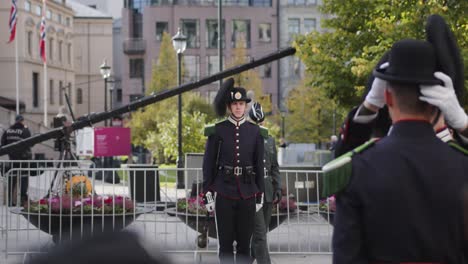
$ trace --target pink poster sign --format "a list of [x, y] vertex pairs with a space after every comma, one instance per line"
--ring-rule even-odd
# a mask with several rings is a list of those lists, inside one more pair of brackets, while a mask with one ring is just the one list
[[130, 128], [114, 127], [100, 127], [94, 129], [94, 157], [101, 157], [118, 156], [129, 155], [131, 152], [131, 137]]

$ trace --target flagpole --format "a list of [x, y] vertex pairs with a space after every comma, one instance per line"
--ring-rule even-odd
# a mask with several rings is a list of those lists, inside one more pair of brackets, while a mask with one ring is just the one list
[[19, 71], [18, 52], [18, 41], [17, 39], [13, 42], [15, 42], [15, 60], [16, 82], [16, 114], [18, 115], [20, 114], [19, 95]]
[[[44, 126], [47, 127], [48, 127], [48, 117], [47, 113], [48, 113], [47, 109], [48, 103], [47, 84], [47, 60], [43, 60], [44, 80], [43, 91], [44, 93], [43, 98], [44, 98], [43, 102], [44, 106], [43, 105], [44, 111]], [[43, 0], [43, 18], [46, 19], [46, 0]], [[47, 36], [44, 40], [44, 53], [47, 54]], [[46, 27], [45, 26], [44, 31], [46, 31]]]

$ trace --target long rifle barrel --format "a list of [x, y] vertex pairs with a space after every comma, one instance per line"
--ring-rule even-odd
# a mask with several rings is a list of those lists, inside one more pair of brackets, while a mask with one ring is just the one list
[[[254, 59], [247, 63], [241, 65], [235, 66], [195, 82], [188, 83], [150, 95], [135, 101], [129, 104], [107, 112], [102, 112], [93, 114], [89, 114], [79, 119], [71, 125], [71, 131], [78, 130], [91, 125], [138, 109], [146, 106], [186, 92], [196, 89], [200, 87], [240, 73], [294, 54], [296, 52], [295, 48], [290, 47], [278, 51], [260, 58], [256, 60]], [[13, 150], [29, 147], [47, 140], [57, 138], [64, 136], [67, 128], [61, 127], [49, 131], [2, 147], [0, 149], [0, 156], [8, 154]]]

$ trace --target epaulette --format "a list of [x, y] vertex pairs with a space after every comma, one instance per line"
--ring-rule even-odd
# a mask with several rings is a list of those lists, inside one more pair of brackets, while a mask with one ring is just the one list
[[344, 189], [347, 185], [351, 176], [352, 172], [352, 158], [355, 154], [360, 153], [374, 145], [379, 139], [375, 138], [368, 141], [362, 145], [348, 152], [324, 165], [322, 169], [323, 173], [322, 198], [328, 197]]
[[206, 125], [204, 129], [204, 136], [208, 137], [214, 134], [216, 130], [215, 128], [215, 124], [209, 124], [211, 125]]
[[261, 136], [265, 138], [266, 139], [267, 139], [269, 134], [268, 129], [262, 126], [259, 126], [260, 130], [260, 132]]
[[460, 152], [466, 156], [468, 156], [468, 150], [464, 148], [455, 141], [449, 141], [448, 144], [450, 147]]

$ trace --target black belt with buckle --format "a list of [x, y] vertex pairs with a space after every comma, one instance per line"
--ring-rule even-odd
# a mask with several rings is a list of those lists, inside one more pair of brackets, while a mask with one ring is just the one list
[[250, 166], [242, 167], [238, 166], [234, 167], [224, 165], [226, 166], [221, 166], [217, 169], [223, 174], [225, 181], [226, 182], [235, 182], [236, 177], [237, 178], [241, 178], [242, 179], [244, 183], [248, 184], [252, 183], [252, 178], [254, 178], [255, 174], [253, 167], [254, 166]]

